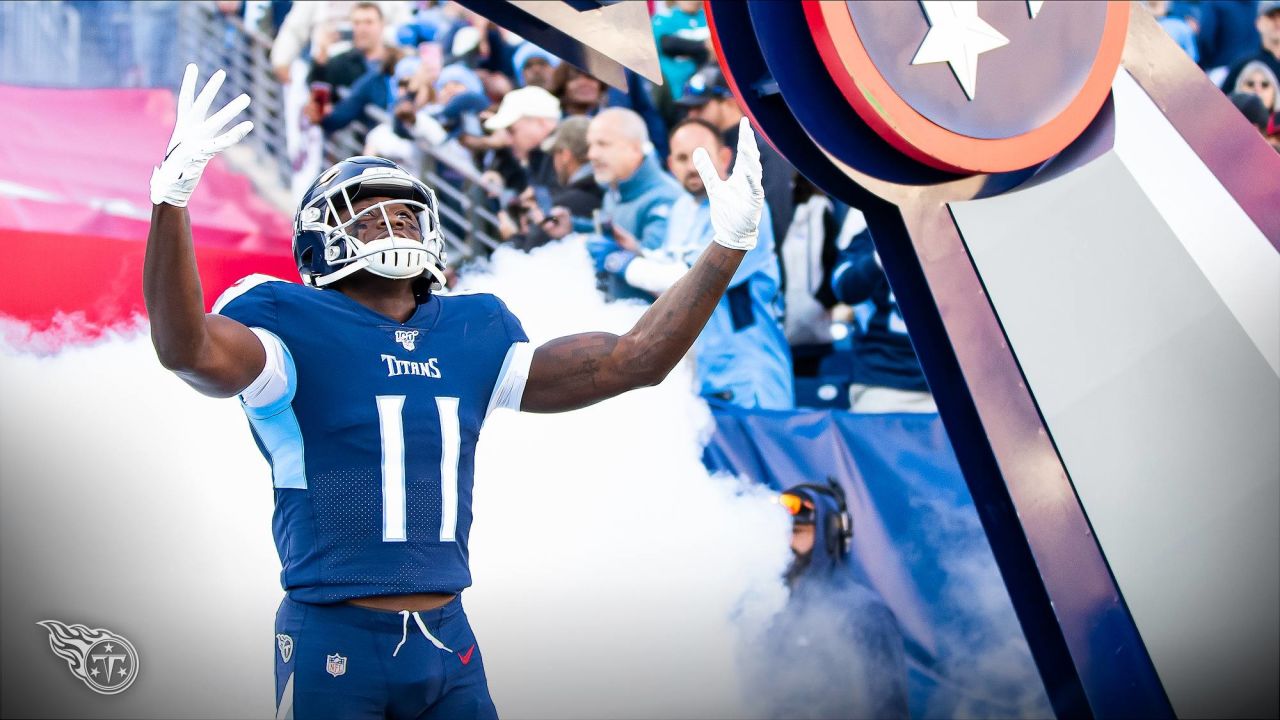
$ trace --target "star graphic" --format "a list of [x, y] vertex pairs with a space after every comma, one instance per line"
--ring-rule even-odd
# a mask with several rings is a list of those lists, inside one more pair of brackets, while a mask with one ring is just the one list
[[919, 0], [931, 27], [910, 64], [917, 65], [947, 61], [970, 101], [975, 97], [977, 77], [977, 61], [980, 54], [1008, 44], [1008, 39], [988, 23], [979, 18], [976, 0]]
[[128, 674], [127, 668], [121, 667], [117, 669], [117, 673], [121, 676], [125, 678]]
[[108, 643], [105, 647], [105, 651], [109, 653], [113, 652], [114, 648], [114, 646], [112, 643]]
[[90, 671], [90, 675], [94, 677], [96, 677], [99, 675], [99, 671], [96, 667]]

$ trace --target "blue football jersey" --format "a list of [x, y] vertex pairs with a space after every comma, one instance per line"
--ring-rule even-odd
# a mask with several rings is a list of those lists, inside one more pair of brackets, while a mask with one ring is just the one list
[[429, 297], [404, 324], [388, 318], [336, 291], [254, 276], [227, 290], [214, 312], [275, 335], [285, 348], [290, 384], [285, 396], [268, 407], [245, 407], [256, 444], [272, 466], [275, 501], [273, 532], [282, 565], [282, 585], [293, 600], [327, 604], [357, 597], [425, 592], [459, 592], [470, 584], [467, 541], [472, 518], [474, 449], [513, 344], [528, 341], [518, 320], [497, 297], [486, 294]]

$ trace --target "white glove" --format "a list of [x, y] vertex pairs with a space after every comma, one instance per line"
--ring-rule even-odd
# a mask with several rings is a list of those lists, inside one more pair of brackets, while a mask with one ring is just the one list
[[740, 123], [737, 154], [732, 173], [727, 181], [722, 181], [706, 150], [702, 148], [695, 150], [692, 160], [706, 188], [710, 204], [710, 217], [714, 232], [714, 241], [728, 248], [748, 251], [755, 247], [758, 237], [758, 228], [764, 203], [760, 155], [751, 126], [745, 116]]
[[179, 207], [185, 207], [209, 160], [216, 154], [242, 139], [253, 127], [252, 122], [244, 121], [219, 136], [221, 129], [249, 105], [250, 99], [247, 94], [241, 94], [212, 116], [205, 117], [225, 78], [225, 72], [218, 69], [193, 101], [195, 83], [198, 71], [194, 64], [188, 64], [179, 93], [176, 125], [163, 162], [154, 170], [150, 183], [150, 193], [153, 204], [167, 203]]

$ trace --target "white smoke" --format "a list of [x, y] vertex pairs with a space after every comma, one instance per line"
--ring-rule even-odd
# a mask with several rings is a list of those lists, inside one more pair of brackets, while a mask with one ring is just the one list
[[[90, 344], [76, 344], [76, 333], [65, 325], [31, 338], [42, 352], [18, 351], [0, 342], [0, 597], [5, 653], [16, 661], [5, 666], [5, 714], [94, 717], [106, 712], [135, 717], [269, 717], [273, 700], [272, 617], [280, 598], [279, 565], [271, 538], [271, 483], [268, 468], [251, 441], [237, 402], [205, 399], [160, 366], [143, 328], [108, 333]], [[65, 668], [53, 666], [46, 633], [34, 624], [43, 618], [88, 625], [124, 635], [139, 651], [139, 681], [107, 707], [93, 693], [71, 692]], [[21, 329], [9, 323], [0, 338], [27, 337]], [[44, 354], [61, 341], [71, 341], [57, 354]]]
[[[742, 717], [750, 711], [742, 706], [735, 659], [741, 637], [761, 626], [786, 599], [779, 579], [789, 559], [787, 518], [758, 486], [708, 474], [701, 462], [702, 447], [713, 428], [710, 411], [694, 393], [688, 368], [682, 364], [661, 386], [634, 392], [580, 411], [557, 415], [497, 413], [488, 421], [477, 457], [472, 559], [475, 586], [465, 597], [486, 657], [492, 691], [500, 712], [510, 717]], [[603, 303], [581, 244], [566, 242], [542, 247], [528, 255], [503, 249], [493, 255], [487, 267], [467, 273], [463, 288], [498, 293], [520, 318], [533, 344], [583, 331], [626, 332], [645, 310], [643, 304]]]
[[954, 691], [937, 693], [924, 713], [926, 717], [975, 718], [1052, 718], [1053, 712], [978, 517], [966, 501], [957, 506], [954, 499], [940, 496], [935, 488], [922, 489], [915, 477], [906, 480], [913, 488], [922, 531], [914, 540], [919, 551], [935, 554], [947, 578], [943, 601], [955, 612], [933, 629], [938, 672], [953, 686]]
[[[136, 717], [264, 717], [273, 713], [273, 616], [281, 594], [271, 529], [271, 480], [236, 401], [204, 399], [158, 365], [143, 326], [51, 352], [76, 332], [69, 326], [37, 336], [12, 322], [0, 330], [0, 556], [5, 651], [22, 660], [6, 669], [6, 688], [48, 676], [39, 659], [55, 661], [35, 620], [50, 617], [109, 629], [128, 637], [139, 650], [141, 674], [138, 684], [113, 700], [111, 712]], [[786, 600], [779, 578], [789, 557], [786, 516], [749, 482], [708, 475], [699, 458], [713, 421], [682, 366], [663, 384], [566, 415], [544, 416], [499, 412], [489, 419], [477, 453], [475, 517], [471, 553], [475, 586], [463, 595], [503, 717], [741, 717], [752, 712], [742, 704], [734, 657], [740, 637], [758, 629]], [[500, 249], [486, 266], [464, 273], [464, 286], [500, 294], [536, 343], [577, 331], [625, 332], [644, 308], [600, 301], [582, 246], [564, 242], [525, 255]], [[48, 712], [52, 696], [72, 715], [86, 717], [105, 711], [93, 698], [39, 693], [39, 703], [24, 707], [8, 697], [5, 712]]]

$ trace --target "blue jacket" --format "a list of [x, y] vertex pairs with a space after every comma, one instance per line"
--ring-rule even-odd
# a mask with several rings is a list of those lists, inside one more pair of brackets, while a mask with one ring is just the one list
[[684, 192], [678, 182], [661, 168], [653, 156], [648, 154], [631, 177], [606, 190], [602, 208], [604, 216], [634, 236], [647, 250], [660, 248], [666, 236], [667, 219], [671, 206]]
[[385, 73], [379, 68], [368, 72], [356, 81], [347, 95], [335, 105], [332, 112], [322, 120], [320, 124], [325, 133], [329, 134], [340, 130], [359, 118], [363, 118], [371, 125], [370, 118], [366, 117], [365, 108], [369, 105], [376, 105], [391, 111], [397, 96], [392, 76]]
[[876, 260], [873, 242], [869, 231], [865, 230], [853, 237], [846, 249], [841, 252], [831, 278], [831, 290], [838, 301], [852, 305], [866, 303], [871, 306], [871, 313], [865, 325], [859, 325], [853, 344], [853, 383], [912, 391], [925, 391], [929, 389], [885, 273]]
[[[666, 237], [668, 216], [672, 205], [684, 192], [677, 181], [663, 170], [652, 155], [647, 155], [630, 178], [606, 190], [601, 210], [602, 216], [632, 235], [648, 250], [655, 250], [661, 247]], [[611, 276], [606, 280], [608, 294], [615, 298], [653, 298], [632, 288], [619, 278]]]
[[[793, 371], [790, 350], [781, 323], [781, 276], [770, 219], [770, 207], [766, 204], [762, 213], [757, 246], [746, 255], [694, 345], [697, 381], [700, 393], [743, 407], [783, 410], [794, 409]], [[663, 252], [690, 267], [713, 240], [709, 201], [684, 194], [671, 206]]]

